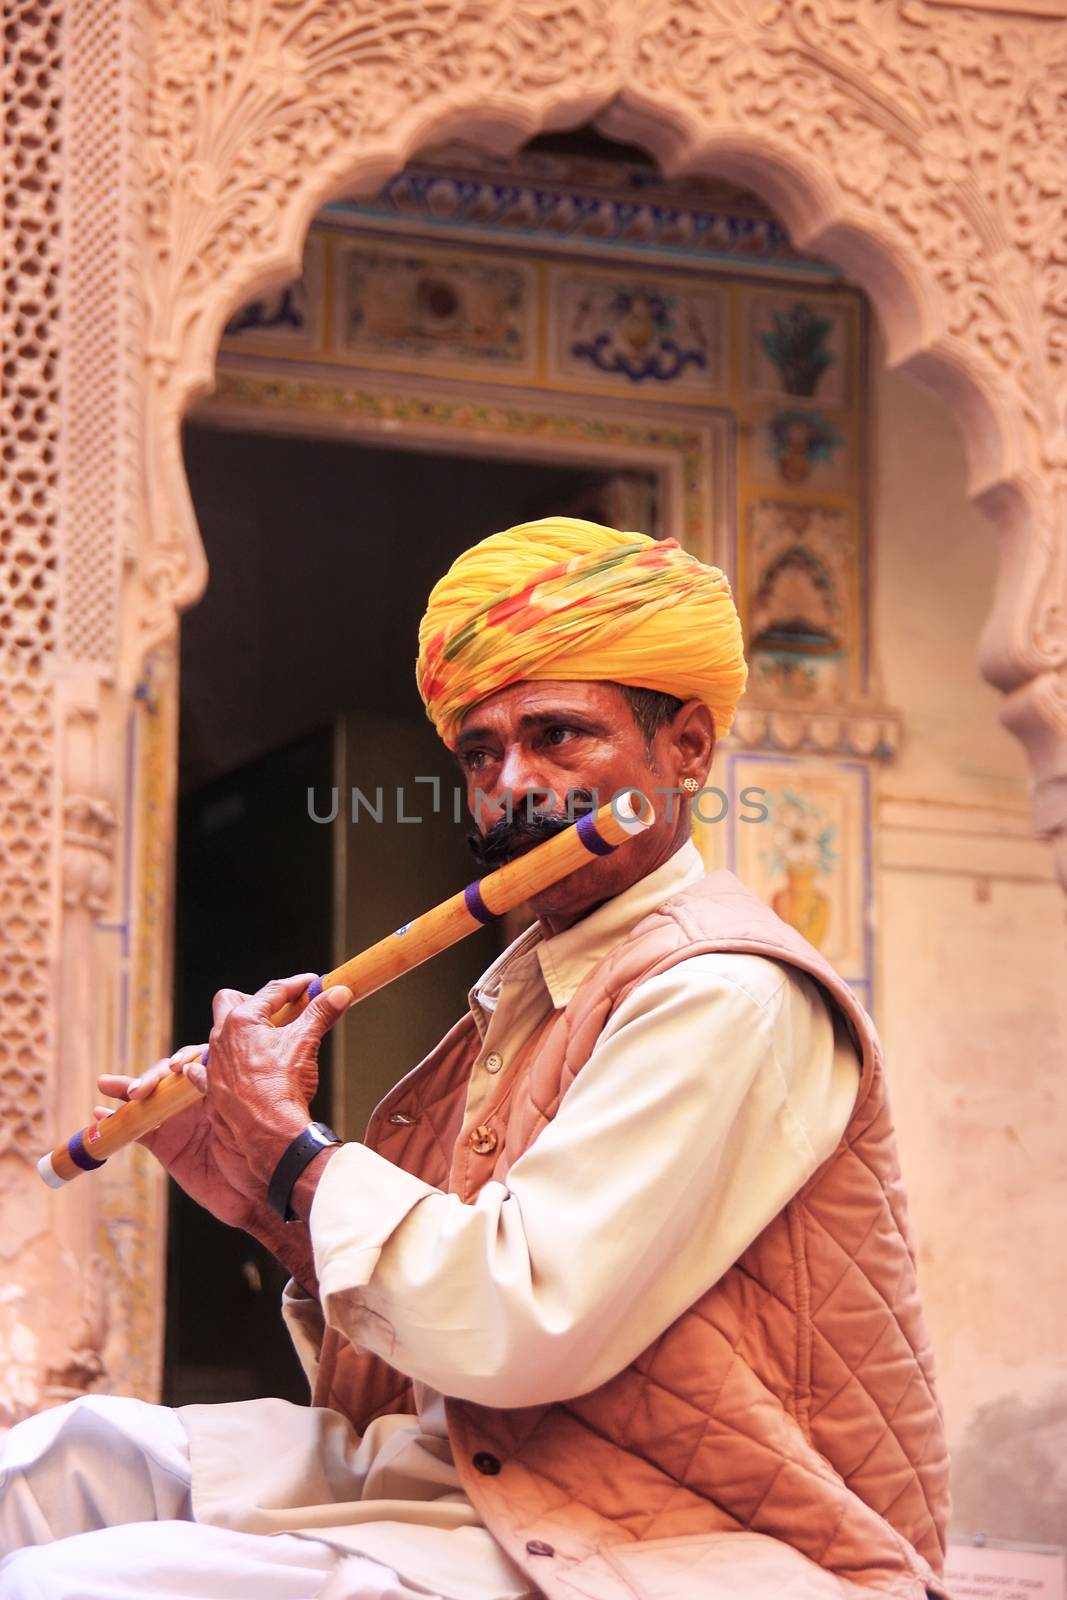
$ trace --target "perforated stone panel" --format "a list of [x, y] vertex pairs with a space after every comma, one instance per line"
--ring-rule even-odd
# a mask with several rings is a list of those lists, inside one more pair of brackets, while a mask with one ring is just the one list
[[3, 377], [0, 424], [3, 441], [0, 498], [0, 930], [0, 1150], [34, 1150], [43, 1138], [46, 1084], [50, 1057], [49, 984], [53, 786], [52, 693], [45, 665], [54, 649], [57, 586], [61, 219], [61, 5], [58, 0], [6, 0], [3, 72]]
[[124, 508], [121, 502], [127, 445], [121, 408], [126, 349], [123, 325], [127, 232], [134, 218], [123, 213], [128, 196], [128, 141], [123, 138], [131, 63], [126, 46], [123, 7], [114, 0], [82, 0], [68, 8], [70, 55], [78, 70], [70, 74], [67, 114], [72, 132], [67, 155], [67, 248], [72, 262], [90, 268], [71, 275], [65, 344], [66, 398], [65, 451], [71, 491], [65, 506], [64, 577], [62, 643], [68, 656], [110, 664], [115, 653], [118, 571]]

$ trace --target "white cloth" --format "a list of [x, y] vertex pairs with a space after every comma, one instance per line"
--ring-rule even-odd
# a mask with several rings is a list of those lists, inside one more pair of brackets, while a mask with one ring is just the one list
[[[860, 1077], [856, 1048], [807, 975], [759, 956], [732, 954], [691, 957], [643, 984], [616, 1010], [551, 1123], [509, 1170], [506, 1183], [489, 1182], [470, 1206], [426, 1185], [357, 1143], [335, 1154], [318, 1185], [310, 1225], [325, 1314], [345, 1335], [414, 1377], [417, 1414], [381, 1417], [360, 1440], [337, 1414], [259, 1401], [239, 1406], [182, 1408], [192, 1449], [196, 1516], [253, 1531], [306, 1529], [387, 1561], [408, 1576], [443, 1575], [465, 1598], [482, 1595], [486, 1577], [513, 1600], [526, 1593], [523, 1577], [495, 1545], [463, 1490], [447, 1439], [442, 1392], [509, 1407], [582, 1393], [622, 1368], [719, 1277], [835, 1147], [851, 1113]], [[647, 877], [549, 941], [529, 929], [493, 964], [469, 995], [481, 1042], [468, 1087], [465, 1126], [478, 1125], [492, 1088], [505, 1080], [535, 1028], [570, 999], [587, 972], [647, 913], [704, 874], [702, 859], [691, 842]], [[323, 1329], [323, 1310], [290, 1283], [282, 1308], [305, 1369], [313, 1380]]]
[[184, 1428], [174, 1411], [127, 1398], [87, 1396], [25, 1420], [0, 1439], [0, 1600], [147, 1600], [300, 1600], [428, 1600], [436, 1591], [408, 1585], [386, 1566], [315, 1540], [285, 1535], [269, 1538], [191, 1522], [189, 1450]]

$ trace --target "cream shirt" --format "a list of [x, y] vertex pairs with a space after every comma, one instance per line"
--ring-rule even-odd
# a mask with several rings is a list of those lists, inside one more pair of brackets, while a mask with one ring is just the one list
[[[182, 1409], [192, 1443], [194, 1505], [199, 1519], [257, 1531], [301, 1531], [377, 1558], [450, 1600], [515, 1600], [529, 1592], [526, 1581], [480, 1523], [451, 1462], [442, 1394], [499, 1407], [526, 1406], [585, 1393], [620, 1371], [720, 1277], [837, 1145], [854, 1104], [860, 1073], [855, 1046], [813, 980], [791, 967], [758, 956], [730, 953], [692, 956], [640, 984], [614, 1012], [552, 1121], [511, 1167], [504, 1182], [488, 1181], [471, 1204], [426, 1185], [359, 1143], [346, 1144], [324, 1169], [309, 1218], [321, 1301], [288, 1285], [282, 1310], [304, 1368], [313, 1380], [325, 1319], [353, 1343], [370, 1349], [413, 1378], [417, 1415], [380, 1417], [360, 1438], [334, 1413], [268, 1402]], [[496, 960], [468, 995], [481, 1043], [468, 1083], [467, 1114], [476, 1118], [495, 1082], [504, 1082], [531, 1032], [570, 1000], [585, 975], [641, 918], [705, 874], [702, 859], [690, 841], [663, 865], [572, 927], [546, 940], [535, 925]]]

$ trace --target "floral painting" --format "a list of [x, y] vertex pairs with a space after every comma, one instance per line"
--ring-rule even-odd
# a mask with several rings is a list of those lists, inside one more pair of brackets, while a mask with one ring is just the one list
[[763, 854], [769, 873], [782, 881], [771, 897], [772, 908], [818, 948], [822, 946], [828, 930], [831, 900], [816, 884], [816, 874], [829, 874], [839, 858], [834, 844], [838, 828], [817, 802], [795, 787], [786, 787], [768, 797], [769, 841]]
[[746, 297], [747, 384], [756, 393], [818, 400], [824, 406], [850, 402], [851, 309], [847, 303], [801, 292], [793, 295], [753, 293]]
[[862, 762], [739, 752], [724, 756], [721, 780], [729, 801], [724, 823], [714, 831], [721, 835], [719, 859], [830, 961], [855, 989], [869, 1008], [871, 979], [869, 773]]
[[553, 274], [551, 300], [554, 322], [552, 343], [553, 361], [560, 375], [612, 388], [672, 395], [682, 392], [706, 397], [722, 385], [723, 303], [720, 291], [662, 275], [650, 280], [591, 272], [562, 270]]
[[815, 489], [841, 495], [853, 488], [857, 464], [852, 415], [838, 410], [832, 415], [817, 405], [793, 403], [755, 406], [742, 427], [742, 435], [747, 441], [747, 473], [754, 482], [782, 490]]

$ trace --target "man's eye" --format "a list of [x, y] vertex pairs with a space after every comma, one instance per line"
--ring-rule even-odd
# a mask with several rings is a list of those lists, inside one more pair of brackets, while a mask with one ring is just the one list
[[563, 743], [571, 735], [578, 731], [565, 725], [555, 725], [545, 731], [545, 741], [555, 745]]
[[485, 762], [488, 758], [488, 752], [483, 749], [475, 749], [466, 753], [464, 757], [464, 764], [468, 770], [478, 770]]

